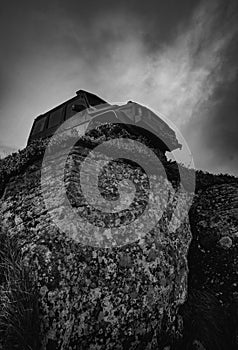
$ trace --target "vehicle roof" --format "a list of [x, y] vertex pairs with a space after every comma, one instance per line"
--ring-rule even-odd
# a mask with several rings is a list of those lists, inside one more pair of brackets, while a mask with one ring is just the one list
[[90, 99], [94, 98], [95, 99], [98, 101], [97, 105], [102, 104], [107, 103], [107, 102], [96, 95], [85, 90], [81, 90], [83, 89], [76, 91], [76, 96], [73, 97], [56, 106], [51, 109], [46, 111], [46, 112], [41, 114], [37, 116], [34, 120], [35, 121], [43, 117], [43, 116], [56, 110], [75, 100], [77, 100], [80, 95], [82, 95], [86, 96], [87, 100]]

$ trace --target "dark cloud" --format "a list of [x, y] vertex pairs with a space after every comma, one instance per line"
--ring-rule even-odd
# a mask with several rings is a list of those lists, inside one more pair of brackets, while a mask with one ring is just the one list
[[213, 114], [205, 121], [203, 127], [204, 131], [203, 140], [207, 148], [213, 150], [214, 157], [211, 166], [218, 171], [221, 169], [227, 172], [231, 171], [237, 174], [238, 172], [238, 74], [236, 73], [233, 82], [227, 84], [225, 83], [218, 86], [213, 97], [213, 103], [215, 105]]
[[238, 173], [238, 166], [236, 159], [238, 145], [234, 137], [237, 130], [237, 95], [237, 1], [226, 1], [168, 0], [164, 1], [152, 0], [146, 2], [101, 0], [96, 2], [91, 0], [85, 1], [53, 1], [22, 1], [18, 3], [11, 1], [6, 2], [0, 14], [1, 52], [3, 53], [0, 60], [0, 143], [20, 147], [24, 146], [34, 117], [72, 96], [77, 89], [84, 88], [96, 93], [110, 101], [124, 101], [130, 99], [146, 104], [164, 113], [181, 129], [191, 149], [198, 167], [214, 171], [230, 171]]
[[[233, 1], [218, 3], [215, 14], [212, 29], [208, 34], [205, 41], [202, 41], [196, 52], [197, 59], [205, 49], [214, 43], [223, 43], [222, 50], [216, 50], [217, 63], [211, 71], [207, 80], [207, 98], [201, 101], [194, 110], [194, 116], [189, 121], [184, 128], [186, 134], [196, 159], [197, 166], [218, 173], [222, 172], [238, 174], [238, 74], [238, 6], [237, 2]], [[211, 93], [208, 91], [213, 87]]]
[[[54, 1], [22, 1], [18, 3], [11, 1], [5, 2], [1, 9], [0, 18], [1, 47], [2, 55], [0, 61], [0, 75], [2, 88], [1, 93], [0, 130], [5, 130], [0, 135], [1, 141], [11, 145], [13, 141], [21, 147], [24, 145], [33, 117], [69, 97], [80, 87], [104, 94], [110, 99], [123, 99], [128, 91], [125, 86], [133, 87], [133, 83], [130, 79], [130, 69], [134, 63], [131, 59], [139, 62], [138, 70], [147, 54], [163, 43], [167, 42], [172, 35], [176, 35], [177, 24], [184, 20], [192, 10], [195, 1], [183, 1], [179, 3], [169, 1], [165, 2], [151, 1], [147, 4], [134, 1], [111, 1], [103, 0], [99, 2], [91, 1]], [[119, 79], [117, 84], [108, 81], [109, 74], [111, 79]], [[21, 129], [16, 132], [15, 124]], [[131, 79], [135, 79], [133, 73]], [[138, 74], [139, 80], [142, 75]]]
[[152, 0], [148, 2], [140, 2], [133, 0], [114, 1], [108, 0], [95, 1], [89, 0], [85, 2], [73, 0], [68, 2], [63, 0], [43, 1], [38, 2], [25, 0], [18, 4], [13, 1], [5, 2], [5, 6], [0, 15], [0, 29], [2, 34], [1, 43], [5, 55], [2, 59], [8, 66], [3, 67], [6, 71], [11, 65], [19, 69], [24, 60], [35, 59], [36, 54], [45, 59], [48, 53], [59, 55], [64, 51], [70, 54], [79, 54], [90, 60], [90, 64], [96, 65], [99, 58], [109, 51], [112, 43], [124, 41], [128, 31], [129, 36], [132, 32], [135, 36], [139, 35], [147, 49], [153, 52], [176, 36], [179, 23], [186, 23], [199, 0], [183, 0], [179, 2], [173, 0], [161, 1]]

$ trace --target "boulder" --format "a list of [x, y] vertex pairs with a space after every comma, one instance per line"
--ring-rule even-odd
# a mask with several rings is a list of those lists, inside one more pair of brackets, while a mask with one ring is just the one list
[[215, 292], [221, 303], [229, 303], [233, 300], [235, 293], [237, 293], [238, 257], [238, 184], [234, 182], [230, 184], [215, 185], [208, 188], [199, 195], [195, 205], [192, 208], [190, 212], [190, 221], [193, 238], [189, 254], [190, 278], [192, 287], [199, 288], [202, 286]]
[[[233, 182], [222, 175], [216, 179], [215, 176], [206, 183], [206, 189], [202, 190], [198, 185], [197, 190], [197, 194], [189, 213], [191, 230], [193, 238], [189, 248], [188, 259], [189, 274], [188, 277], [188, 298], [180, 309], [184, 324], [183, 341], [178, 349], [180, 350], [194, 346], [201, 348], [200, 344], [207, 349], [216, 350], [237, 349], [238, 343], [238, 295], [237, 291], [238, 261], [238, 240], [237, 236], [238, 224], [238, 185], [234, 177]], [[216, 180], [218, 184], [212, 185]]]
[[[85, 235], [84, 227], [73, 227], [65, 233], [58, 228], [52, 220], [52, 212], [57, 213], [60, 220], [65, 218], [64, 204], [60, 195], [51, 198], [49, 193], [43, 193], [41, 185], [41, 158], [33, 159], [22, 169], [15, 163], [15, 167], [21, 171], [8, 174], [0, 202], [2, 219], [9, 235], [17, 237], [24, 256], [24, 263], [31, 268], [32, 276], [40, 294], [39, 303], [41, 330], [42, 350], [53, 349], [66, 350], [103, 349], [162, 349], [181, 335], [181, 323], [177, 316], [178, 307], [185, 301], [187, 290], [187, 254], [191, 236], [188, 217], [179, 225], [170, 225], [174, 204], [169, 205], [154, 228], [141, 238], [122, 245], [108, 248], [87, 244], [77, 238]], [[79, 149], [74, 152], [67, 180], [69, 197], [78, 214], [85, 212], [86, 217], [90, 216], [86, 204], [82, 202], [73, 182], [79, 172], [83, 157]], [[49, 186], [57, 186], [57, 167], [54, 169], [54, 161], [63, 154], [54, 154], [51, 165], [44, 168], [45, 179], [49, 173]], [[157, 182], [158, 190], [173, 193], [172, 185], [163, 177], [158, 177]], [[189, 195], [184, 191], [180, 197], [181, 205], [188, 200]], [[46, 207], [44, 199], [48, 195], [51, 199], [51, 211]], [[110, 184], [106, 187], [105, 182], [101, 189], [110, 194]], [[17, 161], [24, 163], [23, 157], [27, 153], [21, 152]], [[115, 168], [112, 168], [110, 181], [114, 181]], [[181, 220], [180, 216], [174, 218], [175, 222]], [[120, 172], [120, 164], [115, 167]], [[55, 177], [50, 176], [55, 170]], [[129, 167], [126, 172], [134, 170]], [[7, 161], [11, 163], [11, 157]]]
[[193, 228], [199, 238], [199, 242], [203, 248], [213, 247], [222, 237], [226, 236], [236, 240], [238, 236], [238, 186], [237, 182], [232, 184], [226, 184], [211, 186], [201, 194], [190, 216]]

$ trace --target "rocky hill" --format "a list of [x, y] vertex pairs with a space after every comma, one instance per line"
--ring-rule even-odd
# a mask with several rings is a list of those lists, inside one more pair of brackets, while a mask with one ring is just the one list
[[17, 150], [11, 147], [0, 145], [0, 159], [2, 159], [6, 157], [16, 151]]
[[[76, 144], [68, 158], [64, 181], [70, 203], [78, 215], [97, 223], [97, 227], [92, 233], [86, 226], [67, 228], [62, 233], [52, 221], [52, 215], [57, 215], [58, 220], [65, 220], [64, 200], [57, 179], [57, 170], [53, 165], [64, 159], [63, 140], [59, 152], [53, 152], [49, 167], [41, 168], [47, 142], [40, 140], [34, 142], [25, 149], [6, 158], [0, 162], [1, 224], [9, 239], [16, 239], [22, 258], [21, 263], [27, 268], [32, 283], [38, 294], [39, 322], [39, 343], [30, 344], [32, 349], [99, 349], [190, 349], [198, 344], [202, 350], [236, 348], [236, 308], [238, 267], [237, 254], [238, 239], [237, 216], [237, 179], [227, 175], [216, 175], [196, 172], [196, 194], [188, 216], [173, 228], [169, 225], [176, 201], [181, 201], [181, 206], [191, 199], [191, 193], [185, 188], [168, 206], [155, 227], [145, 235], [121, 245], [113, 245], [112, 229], [128, 224], [143, 211], [148, 197], [148, 184], [144, 178], [144, 173], [134, 164], [117, 162], [108, 166], [100, 185], [102, 195], [114, 201], [118, 194], [116, 188], [122, 177], [134, 178], [134, 182], [141, 184], [133, 207], [120, 215], [98, 215], [83, 198], [77, 186], [82, 163], [90, 150], [97, 144], [99, 136], [94, 134]], [[168, 162], [159, 150], [155, 150], [166, 169], [166, 179], [163, 174], [155, 176], [158, 191], [172, 193], [178, 187], [178, 176], [175, 162]], [[50, 198], [51, 210], [47, 209], [44, 201], [48, 194], [42, 191], [41, 176], [43, 171], [50, 187], [55, 189], [56, 197]], [[110, 247], [96, 246], [101, 227], [106, 227], [108, 235], [104, 240]], [[6, 305], [6, 279], [2, 278], [1, 303]], [[11, 337], [2, 339], [2, 346], [11, 348]], [[106, 161], [108, 156], [97, 154], [98, 161]], [[0, 333], [6, 336], [9, 331], [5, 321], [5, 327]], [[94, 236], [93, 244], [85, 244], [84, 239], [88, 242]], [[92, 174], [85, 174], [90, 184]], [[190, 328], [194, 322], [200, 324], [194, 328]], [[173, 219], [179, 221], [181, 212]], [[50, 176], [53, 168], [56, 177]], [[114, 132], [110, 129], [110, 138]], [[152, 209], [149, 215], [155, 215]], [[0, 311], [0, 329], [2, 316]]]

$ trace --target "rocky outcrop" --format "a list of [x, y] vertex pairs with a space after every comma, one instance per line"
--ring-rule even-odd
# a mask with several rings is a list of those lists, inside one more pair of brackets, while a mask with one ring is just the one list
[[[170, 224], [174, 202], [164, 212], [160, 221], [145, 237], [118, 247], [105, 248], [86, 245], [76, 238], [74, 229], [69, 235], [59, 230], [51, 219], [51, 214], [45, 206], [40, 182], [41, 178], [42, 152], [42, 144], [40, 144], [38, 157], [36, 151], [31, 161], [29, 148], [18, 157], [19, 163], [24, 164], [24, 156], [28, 155], [27, 166], [22, 167], [15, 163], [15, 169], [21, 169], [18, 173], [13, 171], [4, 176], [4, 187], [1, 200], [1, 213], [4, 225], [8, 230], [8, 234], [17, 237], [24, 255], [25, 264], [31, 267], [32, 274], [40, 295], [39, 304], [41, 323], [42, 350], [51, 349], [104, 349], [163, 349], [167, 338], [171, 342], [180, 336], [181, 324], [177, 314], [178, 307], [185, 301], [187, 288], [187, 253], [191, 237], [188, 219], [173, 229]], [[73, 152], [66, 181], [71, 202], [78, 214], [84, 212], [89, 219], [88, 206], [77, 195], [73, 181], [77, 176], [86, 153], [80, 147]], [[106, 195], [110, 195], [110, 189], [116, 184], [115, 174], [130, 173], [136, 171], [138, 180], [145, 175], [129, 164], [125, 172], [118, 163], [116, 168], [108, 169], [109, 184], [103, 183], [102, 188]], [[65, 214], [60, 196], [51, 198], [52, 210], [58, 213], [63, 221]], [[44, 168], [46, 177], [54, 169], [56, 178], [49, 177], [50, 185], [57, 187], [57, 171], [54, 167], [54, 163], [62, 154], [54, 154], [50, 168]], [[173, 191], [171, 184], [160, 176], [157, 180], [157, 185], [161, 192]], [[184, 192], [179, 200], [186, 201], [190, 195]], [[84, 228], [80, 227], [76, 233], [84, 234]], [[143, 206], [138, 199], [137, 204]], [[11, 163], [10, 157], [7, 161]]]
[[238, 185], [235, 181], [233, 184], [224, 184], [211, 186], [201, 193], [190, 213], [190, 220], [193, 237], [194, 238], [191, 246], [189, 255], [191, 284], [196, 287], [202, 286], [213, 290], [222, 303], [228, 303], [238, 296]]
[[191, 229], [193, 237], [189, 248], [188, 261], [189, 270], [188, 281], [188, 299], [184, 305], [179, 309], [184, 322], [184, 329], [183, 340], [179, 349], [190, 348], [198, 342], [201, 349], [218, 350], [237, 349], [238, 343], [238, 249], [238, 239], [237, 235], [238, 229], [237, 213], [238, 203], [238, 188], [237, 179], [224, 175], [219, 175], [203, 174], [199, 171], [199, 177], [197, 177], [197, 194], [189, 214]]
[[230, 184], [217, 185], [210, 187], [201, 194], [191, 216], [194, 230], [196, 231], [199, 238], [200, 245], [204, 248], [208, 248], [215, 245], [220, 242], [221, 246], [227, 247], [226, 242], [231, 242], [227, 245], [232, 247], [232, 240], [236, 240], [238, 237], [238, 184], [234, 183]]

